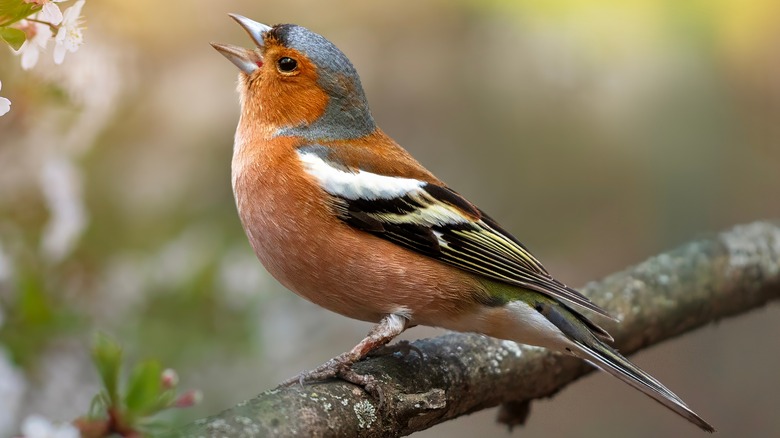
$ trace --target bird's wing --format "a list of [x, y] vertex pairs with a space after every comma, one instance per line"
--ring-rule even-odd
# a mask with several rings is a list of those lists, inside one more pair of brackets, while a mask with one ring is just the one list
[[341, 165], [329, 157], [324, 147], [308, 147], [297, 150], [305, 169], [331, 197], [338, 218], [354, 227], [459, 268], [488, 278], [535, 291], [583, 307], [610, 318], [609, 314], [580, 293], [553, 278], [536, 258], [513, 236], [500, 227], [496, 222], [459, 194], [445, 186], [410, 178], [383, 175]]

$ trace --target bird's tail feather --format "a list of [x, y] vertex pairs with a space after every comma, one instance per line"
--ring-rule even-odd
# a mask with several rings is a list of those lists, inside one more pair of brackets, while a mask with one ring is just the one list
[[587, 361], [596, 367], [614, 376], [639, 390], [674, 412], [685, 418], [707, 432], [715, 432], [714, 428], [695, 413], [675, 394], [650, 375], [632, 363], [612, 348], [596, 339], [590, 346], [576, 341], [573, 343], [581, 350], [572, 352], [577, 356]]

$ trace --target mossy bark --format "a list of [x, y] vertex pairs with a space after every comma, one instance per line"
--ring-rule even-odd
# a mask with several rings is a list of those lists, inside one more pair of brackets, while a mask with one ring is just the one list
[[[337, 381], [270, 390], [214, 416], [194, 422], [181, 430], [181, 435], [194, 437], [333, 436], [386, 437], [407, 435], [459, 416], [503, 404], [498, 420], [510, 425], [523, 423], [532, 400], [551, 396], [574, 380], [593, 369], [582, 361], [540, 349], [478, 335], [453, 333], [436, 338], [417, 341], [412, 344], [422, 353], [396, 354], [368, 359], [355, 365], [357, 371], [374, 375], [381, 381], [385, 399], [384, 407], [356, 386]], [[758, 222], [735, 227], [712, 238], [695, 241], [650, 259], [636, 266], [585, 286], [581, 291], [620, 319], [621, 323], [601, 322], [615, 338], [615, 346], [627, 354], [729, 316], [744, 313], [780, 297], [780, 224]]]

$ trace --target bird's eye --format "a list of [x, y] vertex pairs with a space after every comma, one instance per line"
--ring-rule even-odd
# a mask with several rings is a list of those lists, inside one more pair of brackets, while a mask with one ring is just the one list
[[295, 71], [299, 65], [295, 59], [288, 57], [283, 57], [278, 60], [277, 65], [280, 72], [285, 73], [289, 73]]

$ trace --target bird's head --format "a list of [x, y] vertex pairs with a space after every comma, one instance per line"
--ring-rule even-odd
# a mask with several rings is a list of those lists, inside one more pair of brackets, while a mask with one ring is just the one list
[[261, 123], [273, 136], [299, 136], [311, 141], [356, 138], [370, 134], [376, 129], [357, 72], [347, 57], [332, 43], [323, 37], [303, 27], [291, 24], [268, 26], [239, 15], [229, 15], [243, 27], [257, 46], [251, 49], [226, 44], [212, 43], [213, 47], [239, 68], [239, 91], [241, 96], [242, 120], [248, 119], [255, 123]]

